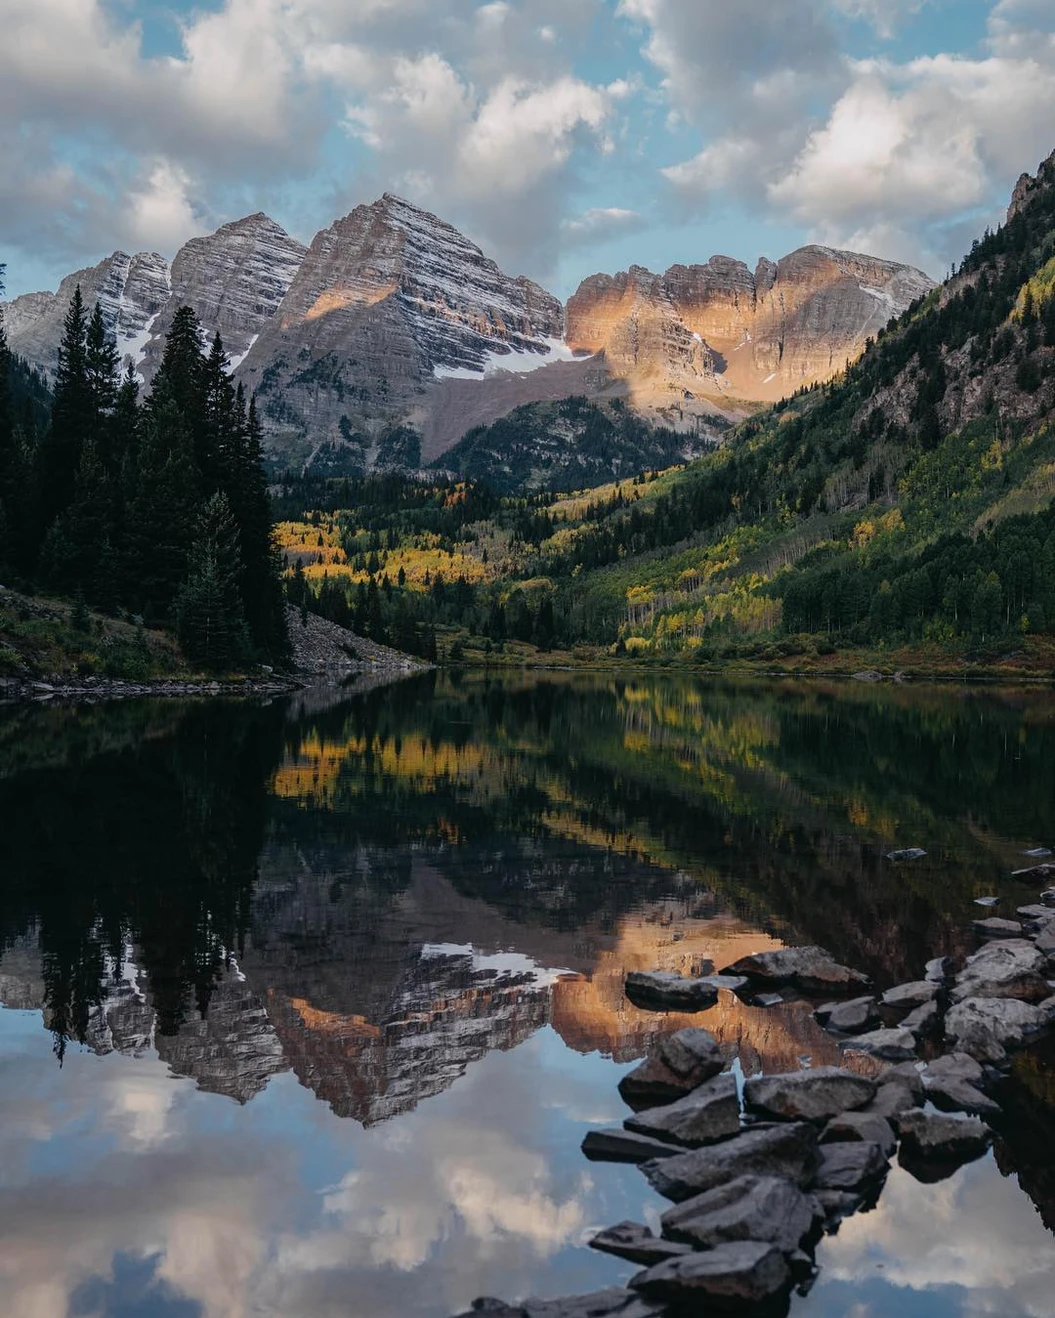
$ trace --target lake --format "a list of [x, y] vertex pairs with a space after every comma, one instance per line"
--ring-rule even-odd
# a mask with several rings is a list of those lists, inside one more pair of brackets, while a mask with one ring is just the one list
[[[566, 1295], [622, 1282], [636, 1269], [584, 1247], [591, 1232], [627, 1217], [655, 1223], [664, 1205], [634, 1167], [586, 1162], [578, 1147], [587, 1129], [623, 1120], [616, 1082], [665, 1030], [704, 1024], [747, 1074], [839, 1062], [838, 1049], [802, 1001], [761, 1009], [723, 992], [717, 1007], [691, 1018], [638, 1011], [622, 995], [628, 969], [690, 970], [785, 943], [819, 943], [884, 986], [919, 977], [929, 957], [971, 951], [977, 897], [999, 896], [998, 915], [1037, 898], [1038, 882], [1010, 878], [1028, 848], [1055, 844], [1055, 693], [534, 673], [525, 675], [431, 674], [375, 691], [319, 689], [265, 705], [164, 701], [72, 708], [50, 705], [0, 709], [0, 1310], [8, 1318], [449, 1318], [479, 1296]], [[818, 1249], [819, 1280], [791, 1309], [805, 1318], [1051, 1318], [1055, 1284], [1055, 1049], [1047, 1045], [1016, 1057], [994, 1151], [945, 1181], [921, 1185], [895, 1163], [876, 1209], [845, 1221]], [[928, 855], [907, 865], [889, 862], [887, 852], [916, 845]]]

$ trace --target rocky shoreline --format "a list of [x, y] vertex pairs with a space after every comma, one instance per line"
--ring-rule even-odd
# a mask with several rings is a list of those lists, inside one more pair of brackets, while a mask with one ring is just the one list
[[[706, 1012], [725, 990], [763, 1008], [798, 997], [815, 1001], [814, 1017], [838, 1042], [844, 1065], [753, 1077], [740, 1082], [712, 1034], [693, 1026], [668, 1035], [618, 1086], [631, 1112], [622, 1126], [587, 1133], [582, 1150], [589, 1159], [636, 1164], [657, 1193], [671, 1201], [658, 1236], [642, 1223], [621, 1222], [593, 1237], [591, 1247], [642, 1267], [627, 1284], [585, 1296], [515, 1302], [480, 1298], [462, 1318], [659, 1318], [689, 1311], [780, 1318], [789, 1311], [792, 1293], [806, 1294], [818, 1275], [815, 1247], [846, 1218], [877, 1204], [892, 1159], [921, 1183], [941, 1181], [986, 1153], [1003, 1116], [999, 1093], [1013, 1054], [1055, 1029], [1055, 889], [1047, 889], [1014, 920], [977, 920], [972, 926], [980, 947], [958, 964], [945, 957], [928, 962], [924, 978], [875, 993], [867, 978], [816, 947], [791, 947], [741, 958], [717, 974], [709, 964], [693, 978], [657, 972], [628, 974], [625, 987], [630, 1002], [654, 1010]], [[1050, 869], [1036, 866], [1038, 881]]]

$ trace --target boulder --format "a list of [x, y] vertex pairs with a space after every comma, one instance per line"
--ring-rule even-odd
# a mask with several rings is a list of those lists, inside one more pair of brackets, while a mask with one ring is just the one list
[[814, 1014], [819, 1023], [831, 1030], [849, 1034], [861, 1033], [880, 1020], [876, 999], [871, 996], [864, 996], [840, 1003], [829, 1003], [817, 1008]]
[[751, 1240], [773, 1243], [786, 1253], [793, 1252], [811, 1231], [820, 1211], [815, 1201], [785, 1179], [751, 1175], [741, 1177], [696, 1196], [664, 1213], [661, 1220], [663, 1235], [674, 1241], [685, 1242], [696, 1249], [710, 1249], [728, 1241]]
[[721, 1071], [725, 1063], [718, 1045], [712, 1034], [700, 1028], [685, 1028], [662, 1038], [649, 1058], [622, 1078], [618, 1086], [620, 1094], [629, 1105], [637, 1109], [670, 1102], [683, 1096]]
[[844, 994], [868, 987], [869, 977], [837, 963], [826, 950], [818, 947], [796, 947], [753, 954], [743, 957], [724, 969], [722, 973], [747, 977], [752, 981], [772, 985], [790, 984], [806, 993]]
[[851, 1191], [884, 1175], [888, 1166], [888, 1159], [882, 1147], [877, 1143], [862, 1141], [858, 1142], [836, 1142], [822, 1145], [820, 1150], [821, 1160], [811, 1187], [821, 1190], [836, 1190]]
[[673, 1156], [679, 1152], [678, 1146], [619, 1128], [608, 1128], [588, 1131], [581, 1145], [583, 1154], [592, 1161], [604, 1161], [636, 1163]]
[[679, 1202], [743, 1175], [773, 1176], [789, 1180], [802, 1187], [810, 1181], [818, 1164], [817, 1133], [814, 1127], [805, 1123], [781, 1123], [746, 1130], [733, 1139], [708, 1147], [645, 1163], [642, 1169], [653, 1188], [666, 1198]]
[[871, 1112], [852, 1111], [835, 1116], [825, 1127], [821, 1136], [821, 1144], [862, 1142], [877, 1144], [887, 1158], [893, 1155], [897, 1142], [892, 1126], [886, 1118]]
[[750, 1000], [752, 1005], [764, 1007], [771, 1007], [783, 1004], [787, 1000], [783, 994], [774, 992], [763, 992], [752, 995]]
[[983, 1067], [973, 1058], [962, 1052], [950, 1052], [942, 1055], [930, 1062], [920, 1074], [924, 1087], [935, 1078], [960, 1080], [980, 1087], [984, 1082], [985, 1073]]
[[902, 1153], [924, 1158], [962, 1164], [981, 1156], [989, 1146], [992, 1132], [983, 1121], [973, 1117], [963, 1118], [915, 1110], [898, 1118], [898, 1129], [902, 1144]]
[[940, 988], [935, 982], [923, 980], [900, 985], [884, 992], [880, 1000], [882, 1006], [898, 1012], [907, 1012], [934, 1001]]
[[1055, 911], [1051, 907], [1040, 904], [1033, 904], [1017, 907], [1016, 913], [1024, 922], [1039, 922], [1046, 925], [1055, 919]]
[[772, 1118], [797, 1121], [824, 1121], [841, 1112], [861, 1107], [871, 1101], [876, 1091], [876, 1083], [840, 1068], [824, 1067], [819, 1069], [756, 1077], [747, 1080], [744, 1089], [747, 1110]]
[[1042, 928], [1035, 937], [1034, 944], [1036, 949], [1049, 959], [1055, 954], [1055, 923], [1050, 923]]
[[951, 994], [954, 1003], [970, 998], [1011, 998], [1037, 1003], [1047, 997], [1051, 991], [1044, 976], [1046, 957], [1033, 943], [1026, 939], [1016, 938], [992, 942], [967, 959], [963, 969], [956, 978]]
[[1010, 939], [1020, 937], [1022, 933], [1022, 926], [1020, 922], [996, 917], [972, 922], [971, 927], [973, 932], [986, 939]]
[[917, 847], [911, 847], [897, 850], [887, 853], [887, 860], [894, 862], [902, 862], [916, 860], [924, 857], [928, 854], [924, 849]]
[[631, 972], [625, 977], [625, 994], [632, 1004], [644, 1009], [689, 1012], [704, 1010], [715, 1005], [718, 999], [718, 989], [705, 978], [691, 978], [672, 973], [658, 972]]
[[774, 1245], [756, 1241], [738, 1241], [720, 1245], [710, 1250], [667, 1261], [632, 1278], [629, 1285], [647, 1298], [683, 1304], [690, 1302], [706, 1306], [706, 1311], [716, 1313], [745, 1313], [787, 1290], [790, 1280], [789, 1267], [780, 1249]]
[[912, 1059], [916, 1054], [916, 1040], [911, 1031], [902, 1028], [876, 1030], [840, 1041], [839, 1045], [842, 1050], [860, 1052], [877, 1059], [889, 1061], [902, 1061]]
[[1044, 1007], [1010, 998], [970, 997], [951, 1007], [945, 1019], [946, 1039], [950, 1045], [980, 1061], [999, 1063], [1005, 1059], [1007, 1049], [1021, 1047], [1043, 1032], [1049, 1024], [1049, 1013]]
[[728, 991], [737, 994], [742, 994], [750, 988], [750, 982], [746, 976], [732, 975], [724, 974], [711, 974], [703, 977], [704, 981], [712, 985], [715, 989]]
[[903, 1081], [895, 1081], [888, 1084], [880, 1085], [874, 1100], [861, 1111], [865, 1114], [879, 1116], [888, 1120], [903, 1112], [922, 1105], [923, 1099], [921, 1092], [918, 1096], [909, 1084]]
[[999, 1118], [1002, 1110], [999, 1104], [985, 1094], [973, 1084], [954, 1077], [929, 1077], [925, 1076], [926, 1096], [935, 1106], [945, 1112], [963, 1112], [987, 1118]]
[[927, 981], [939, 984], [943, 983], [951, 977], [954, 969], [954, 963], [952, 957], [943, 956], [932, 959], [926, 963], [924, 977]]
[[740, 1111], [736, 1082], [732, 1074], [722, 1074], [702, 1084], [685, 1097], [665, 1106], [652, 1108], [626, 1120], [624, 1124], [628, 1130], [657, 1139], [692, 1148], [714, 1143], [737, 1134], [740, 1128]]
[[931, 1001], [916, 1008], [903, 1017], [900, 1023], [902, 1029], [908, 1030], [918, 1037], [931, 1037], [937, 1033], [941, 1022], [941, 1013], [937, 1001]]
[[490, 1298], [476, 1300], [470, 1310], [459, 1318], [660, 1318], [668, 1312], [662, 1303], [650, 1301], [643, 1296], [619, 1287], [584, 1295], [551, 1300], [528, 1299], [511, 1306]]
[[681, 1256], [691, 1251], [692, 1246], [656, 1237], [648, 1227], [634, 1222], [624, 1221], [599, 1233], [588, 1242], [593, 1249], [616, 1256], [646, 1267], [650, 1267], [669, 1258]]

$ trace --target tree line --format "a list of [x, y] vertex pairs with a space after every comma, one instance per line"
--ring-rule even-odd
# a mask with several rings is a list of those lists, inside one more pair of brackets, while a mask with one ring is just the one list
[[271, 509], [262, 461], [262, 432], [254, 401], [233, 380], [219, 333], [205, 351], [202, 327], [189, 306], [176, 311], [150, 393], [144, 400], [132, 365], [122, 374], [116, 345], [98, 304], [89, 312], [78, 286], [65, 317], [48, 423], [28, 425], [17, 414], [12, 381], [18, 378], [0, 321], [0, 567], [12, 584], [84, 601], [107, 613], [124, 612], [175, 629], [188, 660], [206, 667], [226, 670], [253, 661], [284, 662], [289, 654], [279, 556], [273, 540]]

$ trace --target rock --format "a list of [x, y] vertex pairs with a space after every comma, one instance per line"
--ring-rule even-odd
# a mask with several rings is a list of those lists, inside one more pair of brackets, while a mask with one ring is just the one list
[[[753, 272], [742, 262], [718, 255], [703, 264], [675, 265], [662, 275], [635, 266], [626, 272], [593, 275], [583, 281], [567, 303], [567, 343], [573, 349], [601, 355], [614, 377], [627, 381], [633, 395], [659, 411], [674, 406], [688, 421], [694, 414], [692, 401], [715, 397], [771, 401], [819, 378], [827, 378], [861, 353], [866, 335], [875, 335], [884, 318], [927, 290], [931, 282], [916, 270], [824, 248], [806, 246], [775, 263], [762, 258]], [[733, 368], [726, 374], [726, 356]]]
[[663, 1037], [649, 1057], [620, 1080], [618, 1089], [625, 1102], [636, 1109], [667, 1103], [678, 1099], [723, 1070], [724, 1061], [717, 1042], [709, 1032], [699, 1028], [686, 1028]]
[[673, 1156], [680, 1151], [676, 1145], [619, 1128], [607, 1128], [589, 1131], [584, 1138], [581, 1147], [585, 1156], [593, 1161], [640, 1163], [655, 1159]]
[[941, 984], [947, 981], [953, 973], [954, 965], [952, 958], [944, 956], [930, 960], [926, 964], [924, 978], [929, 982]]
[[705, 981], [717, 989], [724, 990], [737, 994], [741, 994], [749, 988], [750, 980], [745, 976], [722, 974], [713, 974], [702, 977]]
[[922, 1092], [917, 1096], [909, 1085], [903, 1082], [894, 1082], [879, 1086], [875, 1099], [862, 1112], [869, 1115], [876, 1115], [886, 1119], [890, 1119], [905, 1111], [921, 1105], [923, 1101]]
[[1024, 850], [1021, 854], [1030, 859], [1039, 860], [1052, 856], [1052, 850], [1042, 846]]
[[459, 1318], [537, 1318], [661, 1318], [667, 1311], [663, 1304], [650, 1301], [643, 1296], [619, 1287], [586, 1295], [550, 1300], [529, 1299], [515, 1305], [505, 1305], [500, 1301], [488, 1298], [475, 1301], [471, 1310]]
[[879, 672], [875, 670], [863, 670], [852, 674], [852, 679], [859, 682], [874, 684], [879, 683], [883, 681], [883, 675]]
[[941, 1021], [941, 1013], [936, 1000], [917, 1007], [901, 1020], [901, 1028], [908, 1030], [918, 1037], [930, 1037], [937, 1034]]
[[642, 1169], [653, 1188], [663, 1196], [677, 1202], [682, 1201], [742, 1175], [777, 1176], [803, 1186], [811, 1179], [818, 1162], [816, 1129], [806, 1123], [782, 1124], [746, 1130], [735, 1138], [719, 1144], [645, 1164]]
[[791, 984], [806, 993], [846, 993], [868, 986], [868, 976], [838, 964], [825, 949], [817, 947], [795, 947], [753, 954], [743, 957], [723, 970], [723, 974], [743, 975], [753, 981], [773, 985]]
[[893, 852], [887, 854], [887, 860], [894, 862], [902, 862], [916, 860], [924, 857], [928, 854], [923, 848], [916, 847], [891, 851]]
[[1027, 939], [1017, 939], [993, 941], [966, 960], [964, 968], [956, 978], [951, 994], [954, 1004], [969, 998], [1011, 998], [1034, 1002], [1042, 1001], [1051, 991], [1045, 977], [1046, 955]]
[[974, 1058], [963, 1052], [954, 1052], [941, 1055], [929, 1063], [920, 1074], [925, 1087], [929, 1079], [956, 1079], [974, 1085], [981, 1085], [984, 1081], [984, 1069]]
[[902, 1153], [926, 1159], [955, 1162], [961, 1165], [982, 1155], [990, 1145], [991, 1133], [985, 1122], [973, 1117], [961, 1118], [919, 1111], [903, 1114], [898, 1120], [898, 1129], [902, 1144]]
[[936, 998], [938, 991], [938, 985], [930, 981], [923, 980], [900, 985], [884, 992], [880, 1000], [882, 1006], [897, 1011], [907, 1012], [932, 1002]]
[[909, 1030], [902, 1028], [880, 1029], [839, 1041], [839, 1047], [845, 1051], [858, 1051], [880, 1060], [897, 1061], [908, 1060], [916, 1056], [916, 1043], [914, 1035]]
[[938, 1108], [947, 1112], [964, 1112], [987, 1118], [998, 1118], [1002, 1112], [1001, 1106], [971, 1083], [953, 1076], [946, 1077], [929, 1075], [925, 1071], [924, 1080], [927, 1098]]
[[1018, 907], [1015, 912], [1022, 920], [1031, 922], [1039, 921], [1046, 925], [1055, 919], [1055, 909], [1041, 904], [1031, 904]]
[[870, 996], [864, 996], [841, 1003], [830, 1003], [816, 1009], [814, 1014], [819, 1023], [829, 1029], [845, 1033], [860, 1033], [880, 1020], [876, 999]]
[[876, 1083], [839, 1068], [825, 1067], [810, 1070], [747, 1079], [744, 1089], [746, 1107], [751, 1111], [776, 1119], [800, 1121], [824, 1121], [841, 1112], [861, 1107], [871, 1101], [876, 1092]]
[[876, 1144], [888, 1158], [894, 1153], [897, 1141], [889, 1120], [873, 1112], [851, 1111], [835, 1116], [827, 1125], [821, 1135], [821, 1144], [862, 1142]]
[[974, 899], [974, 904], [975, 904], [985, 907], [995, 907], [999, 902], [999, 897], [995, 896], [989, 896]]
[[972, 922], [971, 930], [983, 938], [1000, 939], [1011, 939], [1020, 937], [1022, 933], [1022, 926], [1020, 922], [995, 917]]
[[795, 1186], [780, 1178], [751, 1175], [740, 1177], [694, 1197], [665, 1212], [661, 1218], [664, 1236], [699, 1249], [710, 1249], [729, 1241], [750, 1240], [773, 1243], [786, 1253], [791, 1253], [810, 1232], [819, 1213], [818, 1204]]
[[736, 1082], [732, 1074], [722, 1074], [706, 1082], [681, 1099], [670, 1105], [650, 1108], [644, 1113], [627, 1119], [624, 1123], [627, 1129], [657, 1139], [693, 1148], [713, 1143], [737, 1134], [740, 1128], [740, 1111]]
[[783, 1004], [787, 1000], [782, 994], [773, 992], [765, 992], [756, 994], [751, 997], [751, 1001], [752, 1005], [764, 1007], [770, 1007]]
[[[1050, 907], [1055, 907], [1055, 888], [1051, 889], [1047, 889], [1040, 894], [1040, 899], [1042, 903]], [[1055, 872], [1055, 867], [1049, 866], [1039, 867], [1044, 869], [1046, 873]]]
[[861, 1193], [841, 1190], [814, 1190], [814, 1196], [820, 1205], [828, 1224], [836, 1223], [842, 1219], [856, 1213], [862, 1205], [864, 1197]]
[[819, 1190], [854, 1190], [866, 1182], [879, 1178], [887, 1171], [888, 1159], [882, 1147], [876, 1142], [830, 1142], [821, 1146], [821, 1161], [812, 1185]]
[[1021, 1047], [1044, 1031], [1049, 1023], [1049, 1013], [1040, 1006], [1010, 998], [971, 997], [954, 1005], [947, 1014], [945, 1022], [946, 1039], [954, 1048], [967, 1053], [977, 1060], [998, 1063], [1004, 1060], [1007, 1049]]
[[658, 1238], [645, 1226], [634, 1222], [624, 1221], [599, 1233], [588, 1242], [591, 1248], [626, 1259], [637, 1264], [650, 1267], [668, 1258], [677, 1257], [691, 1252], [691, 1245]]
[[718, 989], [705, 978], [691, 978], [668, 972], [631, 972], [625, 978], [625, 993], [630, 1002], [639, 1007], [651, 1010], [669, 1010], [688, 1012], [703, 1010], [714, 1006], [718, 1000]]
[[708, 1313], [744, 1313], [787, 1290], [790, 1278], [788, 1265], [780, 1249], [773, 1245], [755, 1241], [737, 1241], [717, 1246], [713, 1249], [670, 1260], [632, 1278], [629, 1286], [649, 1298], [680, 1303], [706, 1303]]
[[1034, 941], [1035, 948], [1047, 958], [1055, 957], [1055, 923], [1046, 926], [1038, 933]]

